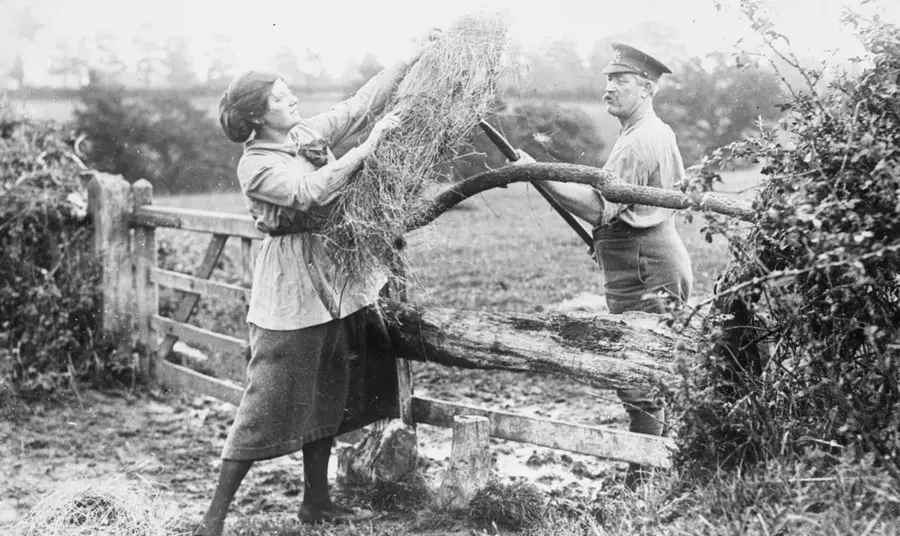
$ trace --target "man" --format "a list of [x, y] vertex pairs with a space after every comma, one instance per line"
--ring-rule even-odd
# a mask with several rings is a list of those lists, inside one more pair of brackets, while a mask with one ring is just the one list
[[[691, 264], [687, 251], [675, 228], [673, 210], [641, 205], [623, 205], [609, 202], [595, 189], [587, 185], [544, 181], [543, 184], [566, 209], [592, 225], [596, 255], [604, 274], [606, 299], [611, 313], [616, 314], [628, 311], [665, 312], [667, 302], [682, 304], [688, 299], [692, 284]], [[604, 70], [607, 80], [604, 97], [608, 113], [619, 119], [622, 129], [603, 169], [615, 173], [624, 181], [635, 185], [670, 188], [684, 177], [685, 172], [673, 131], [656, 116], [652, 101], [657, 92], [659, 77], [672, 71], [659, 61], [635, 48], [621, 43], [612, 43], [614, 57]], [[617, 392], [630, 415], [630, 431], [661, 436], [664, 431], [664, 413], [661, 403], [648, 390], [632, 389]], [[625, 484], [632, 487], [644, 476], [640, 466], [632, 463]], [[522, 152], [518, 163], [534, 162], [530, 156]]]

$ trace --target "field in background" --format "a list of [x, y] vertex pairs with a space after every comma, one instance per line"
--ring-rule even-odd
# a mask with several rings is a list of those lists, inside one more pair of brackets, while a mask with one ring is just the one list
[[[598, 269], [578, 237], [532, 188], [523, 184], [516, 184], [504, 189], [494, 189], [466, 201], [458, 208], [440, 217], [433, 223], [411, 234], [407, 251], [419, 300], [424, 306], [437, 305], [469, 309], [520, 311], [538, 311], [551, 304], [574, 297], [583, 292], [602, 294], [603, 282]], [[706, 242], [700, 232], [704, 221], [703, 215], [695, 215], [693, 223], [688, 223], [678, 214], [675, 221], [692, 257], [695, 280], [695, 297], [709, 292], [717, 276], [727, 261], [727, 252], [722, 241]], [[245, 213], [244, 201], [239, 194], [219, 193], [158, 197], [156, 203], [163, 205], [238, 213]], [[753, 170], [725, 174], [724, 190], [741, 191], [758, 181], [759, 175]]]

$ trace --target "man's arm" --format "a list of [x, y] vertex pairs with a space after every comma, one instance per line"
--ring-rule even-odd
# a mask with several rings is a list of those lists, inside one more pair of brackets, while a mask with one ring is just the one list
[[590, 186], [584, 184], [566, 183], [551, 181], [537, 181], [540, 185], [544, 186], [563, 207], [574, 215], [585, 221], [592, 226], [601, 221], [604, 213], [604, 201], [597, 190]]
[[[597, 190], [590, 186], [582, 184], [567, 183], [552, 181], [535, 181], [548, 191], [559, 203], [565, 209], [577, 217], [594, 226], [601, 221], [606, 203]], [[512, 163], [519, 164], [533, 163], [537, 161], [524, 151], [518, 150], [519, 159]]]

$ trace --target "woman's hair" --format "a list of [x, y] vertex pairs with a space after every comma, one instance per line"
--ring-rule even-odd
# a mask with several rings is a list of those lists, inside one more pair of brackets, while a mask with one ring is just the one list
[[248, 71], [235, 79], [230, 85], [220, 101], [219, 108], [219, 122], [225, 134], [230, 140], [240, 143], [247, 141], [256, 129], [258, 125], [252, 120], [260, 118], [265, 114], [268, 108], [268, 98], [274, 84], [280, 77], [273, 73], [257, 71]]

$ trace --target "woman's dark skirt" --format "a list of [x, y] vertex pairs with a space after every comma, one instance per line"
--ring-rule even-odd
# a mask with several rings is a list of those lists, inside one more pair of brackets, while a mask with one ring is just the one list
[[308, 328], [290, 331], [272, 331], [250, 324], [251, 357], [247, 370], [248, 382], [222, 454], [222, 459], [247, 461], [268, 459], [299, 451], [305, 443], [341, 434], [398, 414], [396, 363], [391, 354], [384, 325], [374, 308], [367, 307], [344, 318]]

